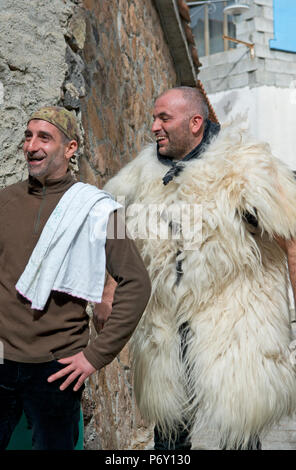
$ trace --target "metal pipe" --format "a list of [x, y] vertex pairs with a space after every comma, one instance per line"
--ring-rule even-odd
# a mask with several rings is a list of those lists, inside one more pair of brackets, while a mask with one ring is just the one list
[[204, 36], [205, 50], [205, 54], [206, 56], [210, 55], [210, 42], [209, 23], [209, 10], [208, 5], [205, 6], [204, 17]]
[[[223, 16], [223, 29], [224, 47], [224, 51], [227, 51], [229, 49], [229, 45], [228, 40], [224, 37], [227, 36], [228, 36], [228, 19], [227, 14], [224, 13]], [[227, 4], [226, 1], [224, 1], [224, 8]]]
[[223, 35], [223, 39], [224, 39], [237, 43], [242, 44], [246, 46], [250, 49], [250, 55], [253, 60], [255, 56], [254, 46], [255, 48], [255, 43], [250, 43], [234, 38], [228, 37], [230, 36]]

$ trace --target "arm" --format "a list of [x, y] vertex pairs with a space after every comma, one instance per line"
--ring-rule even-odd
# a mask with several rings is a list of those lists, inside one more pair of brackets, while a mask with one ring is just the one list
[[232, 162], [230, 155], [231, 166], [227, 171], [232, 170], [229, 176], [231, 183], [227, 189], [230, 200], [236, 199], [236, 205], [238, 210], [241, 215], [247, 212], [256, 217], [258, 224], [257, 230], [258, 234], [264, 232], [273, 237], [275, 234], [285, 239], [296, 238], [296, 184], [294, 176], [291, 170], [282, 162], [271, 154], [269, 146], [265, 144], [249, 143], [244, 142], [238, 149]]
[[96, 331], [99, 333], [104, 326], [105, 323], [109, 317], [111, 313], [115, 290], [118, 283], [107, 273], [107, 279], [105, 284], [101, 303], [95, 304], [94, 308], [93, 317], [93, 321]]
[[282, 249], [286, 254], [287, 256], [287, 242], [284, 238], [277, 236], [274, 237], [277, 242]]
[[[136, 327], [144, 311], [149, 300], [151, 289], [150, 280], [146, 269], [133, 241], [126, 234], [124, 238], [108, 238], [106, 244], [106, 251], [107, 271], [117, 283], [112, 308], [111, 314], [96, 338], [84, 349], [84, 355], [93, 366], [98, 370], [110, 363], [123, 348], [128, 341]], [[117, 232], [117, 214], [114, 219], [115, 235]]]
[[[66, 366], [60, 371], [48, 378], [49, 383], [64, 376], [68, 376], [61, 386], [62, 391], [77, 379], [73, 390], [77, 391], [88, 376], [110, 363], [123, 348], [131, 336], [136, 327], [149, 300], [151, 289], [150, 280], [146, 269], [133, 241], [125, 235], [125, 238], [106, 238], [106, 269], [117, 283], [114, 297], [111, 314], [96, 338], [82, 351], [71, 357], [61, 359], [58, 361]], [[117, 212], [114, 218], [114, 234], [117, 234]], [[110, 282], [109, 287], [114, 284]], [[110, 216], [108, 229], [110, 224]]]

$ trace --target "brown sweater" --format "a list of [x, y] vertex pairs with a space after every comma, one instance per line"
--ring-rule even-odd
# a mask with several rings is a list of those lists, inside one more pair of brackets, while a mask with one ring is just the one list
[[122, 239], [106, 239], [106, 268], [118, 283], [114, 299], [112, 313], [102, 330], [95, 339], [89, 342], [89, 318], [86, 312], [86, 301], [53, 291], [43, 311], [32, 310], [30, 302], [17, 293], [15, 286], [27, 263], [48, 218], [62, 196], [74, 182], [69, 172], [62, 178], [57, 180], [48, 180], [44, 186], [36, 179], [30, 177], [29, 180], [12, 185], [0, 191], [0, 339], [3, 344], [5, 358], [11, 361], [37, 363], [67, 357], [82, 351], [91, 364], [98, 370], [113, 360], [127, 342], [135, 328], [147, 304], [150, 294], [150, 282], [147, 272], [132, 240], [126, 237]]

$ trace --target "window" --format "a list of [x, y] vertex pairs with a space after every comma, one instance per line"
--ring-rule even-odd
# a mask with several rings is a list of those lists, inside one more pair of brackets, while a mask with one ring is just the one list
[[[223, 38], [223, 35], [236, 38], [236, 28], [233, 20], [233, 16], [224, 14], [224, 8], [229, 3], [226, 1], [220, 1], [222, 2], [217, 1], [209, 4], [202, 3], [201, 5], [189, 5], [190, 9], [191, 27], [197, 44], [200, 57], [207, 55], [225, 51], [231, 48], [235, 48], [236, 44]], [[191, 2], [195, 4], [199, 2]]]

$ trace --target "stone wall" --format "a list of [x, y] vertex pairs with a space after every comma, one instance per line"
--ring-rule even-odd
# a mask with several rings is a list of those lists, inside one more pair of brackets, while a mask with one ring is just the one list
[[[31, 2], [24, 0], [0, 0], [1, 15], [0, 30], [0, 82], [3, 88], [3, 100], [0, 104], [0, 119], [1, 123], [0, 142], [1, 152], [0, 175], [0, 188], [26, 177], [26, 169], [21, 148], [24, 131], [28, 117], [40, 106], [48, 104], [64, 104], [65, 88], [69, 83], [71, 72], [68, 62], [68, 57], [72, 51], [67, 42], [67, 34], [70, 20], [78, 7], [77, 2], [68, 0], [38, 0]], [[72, 61], [79, 60], [79, 54], [73, 53]]]
[[[152, 121], [153, 102], [158, 94], [176, 83], [176, 76], [156, 11], [151, 0], [108, 0], [84, 0], [86, 29], [83, 57], [86, 68], [84, 72], [86, 87], [86, 96], [81, 101], [82, 119], [85, 136], [85, 154], [80, 160], [79, 178], [101, 187], [124, 163], [135, 157], [143, 145], [151, 139], [150, 128]], [[90, 379], [84, 399], [84, 406], [86, 426], [86, 448], [121, 449], [144, 448], [151, 437], [151, 430], [146, 428], [139, 417], [133, 394], [128, 354], [128, 346], [112, 364]]]
[[[23, 135], [28, 117], [42, 105], [63, 105], [76, 114], [81, 127], [82, 144], [78, 157], [77, 175], [80, 180], [100, 186], [126, 162], [133, 158], [144, 144], [151, 139], [150, 130], [153, 101], [160, 92], [176, 84], [176, 75], [156, 10], [151, 0], [33, 0], [0, 0], [1, 15], [0, 32], [0, 118], [1, 122], [0, 143], [1, 150], [0, 171], [0, 188], [27, 177], [22, 150]], [[111, 365], [91, 377], [87, 383], [83, 401], [85, 424], [85, 448], [90, 449], [117, 449], [144, 448], [151, 437], [151, 429], [147, 429], [141, 421], [134, 399], [127, 346]]]
[[167, 46], [164, 39], [158, 16], [151, 0], [108, 0], [83, 0], [86, 11], [86, 37], [83, 55], [86, 66], [85, 74], [86, 88], [86, 96], [82, 101], [82, 117], [85, 134], [85, 155], [81, 162], [80, 169], [80, 177], [100, 186], [127, 161], [135, 157], [145, 141], [149, 140], [153, 101], [160, 92], [176, 83], [176, 77]]

